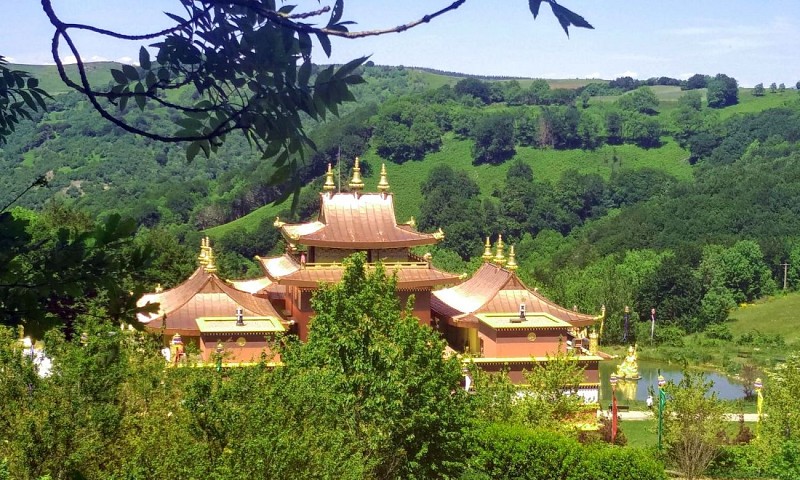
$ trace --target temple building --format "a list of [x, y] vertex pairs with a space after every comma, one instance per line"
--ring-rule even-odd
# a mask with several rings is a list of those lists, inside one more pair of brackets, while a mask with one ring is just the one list
[[524, 382], [523, 371], [559, 352], [573, 351], [586, 372], [586, 381], [581, 393], [588, 399], [597, 399], [598, 363], [595, 340], [591, 348], [585, 331], [601, 317], [583, 314], [559, 306], [523, 284], [517, 276], [514, 246], [510, 247], [507, 259], [502, 238], [498, 238], [494, 253], [487, 237], [482, 267], [467, 280], [432, 266], [430, 254], [416, 255], [410, 248], [434, 245], [444, 238], [444, 232], [424, 233], [416, 231], [413, 219], [406, 223], [397, 223], [385, 166], [381, 170], [377, 193], [365, 193], [357, 157], [347, 192], [337, 192], [330, 164], [320, 198], [320, 210], [317, 218], [311, 222], [292, 224], [276, 219], [275, 224], [286, 243], [284, 255], [268, 258], [256, 257], [264, 273], [263, 278], [228, 282], [217, 277], [212, 249], [205, 238], [201, 247], [200, 266], [184, 283], [171, 290], [144, 295], [138, 305], [159, 302], [160, 310], [153, 314], [141, 314], [139, 318], [148, 330], [162, 332], [166, 345], [176, 333], [185, 341], [197, 345], [203, 361], [210, 361], [214, 352], [224, 351], [227, 363], [256, 361], [265, 351], [268, 355], [270, 342], [279, 334], [292, 333], [305, 341], [314, 314], [310, 298], [321, 283], [339, 282], [344, 272], [343, 260], [356, 252], [365, 252], [369, 267], [380, 261], [389, 275], [396, 274], [399, 300], [403, 306], [413, 294], [413, 314], [420, 322], [439, 331], [452, 349], [488, 371], [507, 370], [514, 382]]
[[310, 305], [311, 296], [321, 282], [339, 282], [344, 271], [343, 259], [357, 252], [365, 252], [369, 265], [381, 261], [388, 274], [397, 273], [397, 288], [402, 306], [414, 294], [413, 313], [423, 324], [430, 324], [430, 302], [432, 290], [438, 286], [456, 283], [460, 277], [432, 267], [430, 256], [420, 257], [411, 252], [411, 247], [433, 245], [444, 239], [441, 231], [431, 234], [416, 231], [413, 222], [398, 224], [395, 217], [393, 197], [389, 190], [385, 167], [382, 167], [378, 193], [362, 193], [363, 185], [358, 158], [356, 158], [349, 193], [336, 192], [332, 170], [329, 164], [323, 191], [320, 195], [321, 206], [318, 218], [314, 221], [300, 224], [289, 224], [276, 219], [275, 225], [280, 231], [287, 245], [287, 251], [283, 256], [272, 258], [257, 258], [267, 278], [276, 284], [285, 287], [285, 315], [297, 323], [297, 332], [301, 340], [306, 340], [310, 318], [314, 315]]
[[502, 237], [499, 235], [494, 254], [487, 237], [483, 257], [484, 262], [471, 278], [456, 286], [435, 291], [431, 300], [433, 324], [445, 337], [452, 348], [469, 355], [469, 360], [489, 372], [507, 371], [514, 383], [525, 383], [523, 372], [559, 353], [571, 352], [585, 371], [585, 380], [578, 392], [588, 400], [596, 402], [599, 397], [599, 362], [602, 358], [596, 355], [596, 340], [591, 347], [586, 329], [604, 317], [584, 314], [561, 307], [534, 290], [527, 288], [516, 275], [517, 267], [513, 245], [506, 259]]
[[137, 306], [158, 303], [160, 309], [153, 313], [140, 313], [137, 318], [149, 331], [162, 333], [165, 345], [176, 340], [196, 348], [203, 361], [210, 361], [215, 352], [224, 353], [225, 363], [251, 362], [260, 358], [264, 354], [271, 358], [270, 343], [277, 335], [287, 332], [292, 325], [277, 312], [267, 295], [255, 295], [237, 288], [218, 277], [213, 251], [206, 237], [202, 243], [198, 267], [187, 280], [173, 289], [144, 295], [138, 302]]

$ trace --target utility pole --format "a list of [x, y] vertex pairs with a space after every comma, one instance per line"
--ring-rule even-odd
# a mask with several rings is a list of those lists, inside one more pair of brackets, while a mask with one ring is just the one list
[[784, 268], [783, 285], [784, 292], [787, 288], [787, 275], [789, 263], [785, 262], [781, 264]]

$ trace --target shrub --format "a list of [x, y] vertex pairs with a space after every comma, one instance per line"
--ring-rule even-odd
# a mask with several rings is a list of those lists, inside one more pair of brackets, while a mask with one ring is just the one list
[[585, 447], [573, 439], [553, 432], [534, 430], [524, 427], [493, 424], [479, 430], [476, 435], [475, 454], [462, 479], [538, 479], [593, 480], [635, 480], [644, 479], [661, 480], [667, 478], [662, 464], [657, 461], [654, 454], [641, 449], [612, 447], [599, 442]]
[[728, 340], [728, 341], [733, 340], [733, 335], [730, 330], [728, 326], [724, 324], [710, 324], [705, 330], [705, 336], [711, 339]]

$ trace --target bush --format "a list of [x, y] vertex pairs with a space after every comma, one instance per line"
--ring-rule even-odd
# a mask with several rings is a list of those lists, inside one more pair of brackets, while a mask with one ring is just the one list
[[711, 339], [726, 340], [728, 341], [733, 340], [733, 335], [730, 330], [728, 326], [723, 324], [712, 324], [707, 327], [704, 332], [705, 336]]
[[470, 463], [471, 467], [461, 479], [538, 479], [595, 480], [633, 480], [646, 479], [661, 480], [667, 478], [662, 464], [657, 461], [652, 453], [640, 449], [613, 447], [598, 443], [586, 447], [571, 438], [551, 432], [534, 430], [523, 427], [492, 424], [478, 431], [476, 437], [475, 454]]
[[757, 447], [753, 445], [733, 445], [723, 447], [715, 460], [710, 465], [706, 473], [712, 477], [733, 478], [759, 478], [763, 477], [765, 473], [763, 452]]

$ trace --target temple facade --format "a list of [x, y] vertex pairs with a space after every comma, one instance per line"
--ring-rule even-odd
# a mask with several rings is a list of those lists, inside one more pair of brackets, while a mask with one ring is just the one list
[[184, 342], [197, 345], [203, 362], [222, 354], [228, 363], [256, 361], [263, 354], [271, 355], [269, 345], [278, 334], [291, 333], [305, 341], [314, 314], [310, 298], [321, 283], [338, 282], [344, 273], [343, 259], [357, 252], [364, 252], [369, 266], [381, 261], [388, 274], [396, 274], [399, 300], [403, 306], [413, 294], [413, 314], [420, 322], [439, 331], [451, 349], [488, 371], [506, 370], [516, 383], [524, 382], [523, 371], [553, 355], [571, 350], [585, 368], [586, 380], [581, 392], [588, 400], [597, 399], [599, 357], [590, 351], [586, 331], [601, 317], [583, 314], [559, 306], [523, 284], [518, 277], [513, 245], [506, 258], [502, 238], [498, 238], [494, 253], [487, 237], [482, 267], [468, 280], [433, 267], [429, 253], [418, 257], [410, 248], [434, 245], [443, 239], [444, 232], [427, 233], [417, 232], [413, 220], [398, 224], [384, 165], [381, 170], [378, 192], [365, 193], [357, 158], [347, 192], [337, 192], [330, 164], [320, 198], [320, 212], [314, 221], [296, 224], [274, 221], [286, 244], [285, 254], [277, 257], [257, 258], [265, 276], [254, 280], [226, 281], [217, 277], [212, 248], [204, 239], [199, 258], [200, 266], [184, 283], [171, 290], [145, 295], [138, 304], [159, 303], [159, 311], [139, 318], [146, 328], [163, 334], [166, 344], [177, 333]]

